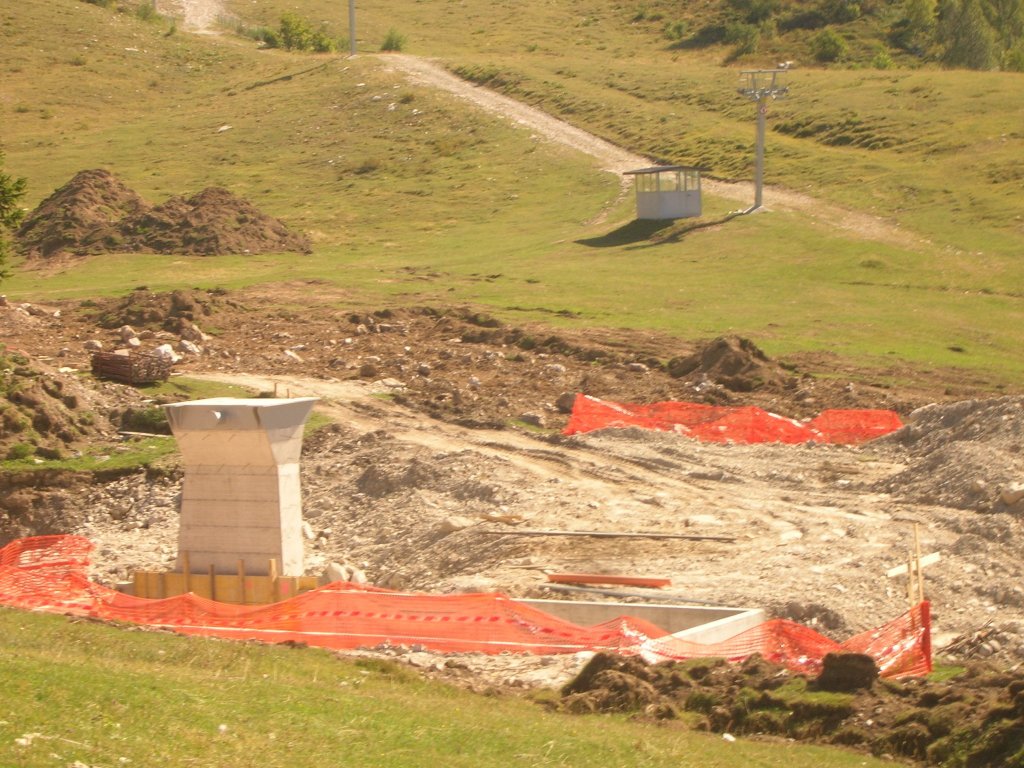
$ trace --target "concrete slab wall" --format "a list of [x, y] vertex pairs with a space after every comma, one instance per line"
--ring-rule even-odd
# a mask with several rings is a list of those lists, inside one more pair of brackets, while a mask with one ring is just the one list
[[705, 643], [719, 642], [766, 620], [764, 610], [726, 607], [713, 607], [667, 604], [654, 604], [549, 600], [538, 599], [517, 601], [579, 625], [591, 626], [625, 615], [632, 616], [649, 621], [670, 633], [694, 642]]
[[178, 571], [184, 566], [183, 553], [187, 553], [191, 572], [200, 573], [237, 574], [239, 559], [244, 560], [247, 575], [269, 575], [269, 560], [274, 559], [280, 576], [301, 576], [303, 572], [302, 510], [299, 471], [303, 426], [317, 398], [281, 399], [216, 398], [163, 406], [184, 458], [185, 472], [182, 494], [179, 540]]

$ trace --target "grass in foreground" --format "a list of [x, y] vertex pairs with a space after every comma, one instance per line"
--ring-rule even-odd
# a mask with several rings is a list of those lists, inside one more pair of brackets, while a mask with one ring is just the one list
[[25, 768], [51, 768], [56, 765], [184, 767], [188, 766], [312, 768], [344, 766], [548, 766], [617, 766], [838, 768], [889, 765], [861, 754], [787, 744], [728, 743], [721, 738], [606, 716], [575, 717], [549, 714], [527, 701], [477, 695], [420, 679], [403, 667], [380, 661], [338, 659], [325, 651], [241, 644], [132, 631], [90, 623], [0, 608], [0, 677], [5, 691], [0, 706], [0, 764]]

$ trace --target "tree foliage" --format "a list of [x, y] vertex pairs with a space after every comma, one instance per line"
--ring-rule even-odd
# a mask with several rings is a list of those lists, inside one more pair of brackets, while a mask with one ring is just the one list
[[947, 67], [985, 70], [994, 68], [997, 63], [997, 53], [994, 33], [986, 18], [983, 6], [983, 0], [944, 0], [939, 8], [939, 18], [937, 26], [937, 40], [942, 50], [941, 61]]
[[268, 47], [302, 51], [312, 51], [322, 53], [328, 53], [336, 51], [338, 46], [336, 41], [329, 36], [324, 28], [314, 29], [308, 21], [294, 13], [285, 13], [281, 18], [278, 30], [270, 30], [264, 29], [259, 31], [259, 37]]
[[853, 56], [858, 64], [868, 64], [869, 37], [884, 28], [878, 43], [888, 47], [883, 57], [876, 52], [870, 63], [874, 66], [896, 66], [891, 53], [899, 50], [925, 61], [937, 61], [948, 67], [984, 70], [998, 68], [1020, 72], [1024, 66], [1024, 0], [717, 0], [718, 14], [714, 21], [692, 29], [681, 27], [673, 41], [695, 47], [724, 43], [733, 46], [729, 60], [756, 54], [761, 40], [772, 40], [780, 33], [788, 38], [784, 43], [808, 44], [812, 56], [821, 61], [837, 61]]
[[4, 154], [0, 151], [0, 280], [7, 276], [6, 266], [9, 246], [9, 233], [19, 225], [24, 213], [19, 204], [25, 193], [27, 183], [25, 178], [16, 178], [3, 171]]
[[847, 44], [844, 38], [832, 28], [826, 28], [811, 39], [811, 51], [816, 60], [823, 62], [835, 62], [845, 57], [847, 52]]

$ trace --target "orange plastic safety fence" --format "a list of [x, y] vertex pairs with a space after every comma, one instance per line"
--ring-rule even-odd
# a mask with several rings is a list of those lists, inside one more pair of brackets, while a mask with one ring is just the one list
[[544, 654], [596, 651], [639, 654], [653, 661], [718, 656], [738, 661], [756, 653], [801, 672], [816, 673], [826, 653], [846, 649], [874, 656], [884, 676], [922, 675], [931, 669], [928, 607], [926, 602], [892, 623], [839, 644], [802, 625], [782, 620], [769, 621], [720, 643], [705, 645], [682, 640], [641, 619], [625, 616], [591, 627], [577, 626], [500, 594], [444, 595], [397, 592], [338, 582], [268, 606], [247, 606], [219, 603], [190, 594], [159, 600], [132, 597], [90, 582], [85, 576], [91, 544], [83, 538], [67, 536], [18, 540], [0, 550], [0, 604], [32, 610], [72, 613], [169, 629], [185, 634], [273, 642], [289, 641], [336, 649], [386, 645], [420, 646], [439, 652], [526, 652]]
[[799, 672], [814, 675], [820, 672], [824, 656], [829, 653], [851, 652], [867, 654], [875, 660], [883, 677], [924, 676], [932, 671], [930, 636], [930, 610], [928, 602], [922, 602], [907, 613], [881, 627], [855, 636], [841, 643], [831, 640], [810, 628], [791, 621], [778, 619], [765, 622], [724, 641], [709, 645], [685, 641], [671, 635], [650, 641], [641, 652], [650, 661], [680, 660], [690, 658], [717, 657], [739, 661], [755, 654]]
[[846, 444], [861, 443], [899, 429], [903, 425], [896, 412], [885, 410], [826, 410], [808, 423], [792, 420], [751, 406], [739, 407], [723, 407], [683, 402], [664, 402], [645, 405], [614, 403], [579, 394], [575, 400], [573, 411], [564, 433], [569, 435], [607, 428], [639, 427], [653, 430], [674, 432], [703, 441], [747, 443], [776, 442], [791, 444], [810, 442]]

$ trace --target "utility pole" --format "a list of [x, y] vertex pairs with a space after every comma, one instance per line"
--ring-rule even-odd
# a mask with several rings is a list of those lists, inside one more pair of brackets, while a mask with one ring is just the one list
[[348, 6], [350, 49], [350, 56], [354, 57], [356, 54], [356, 35], [355, 0], [349, 0]]
[[742, 85], [737, 91], [757, 104], [757, 131], [755, 155], [755, 201], [750, 211], [754, 211], [762, 206], [766, 120], [768, 101], [783, 97], [788, 93], [788, 87], [782, 83], [783, 76], [787, 68], [770, 70], [749, 70], [740, 72]]

